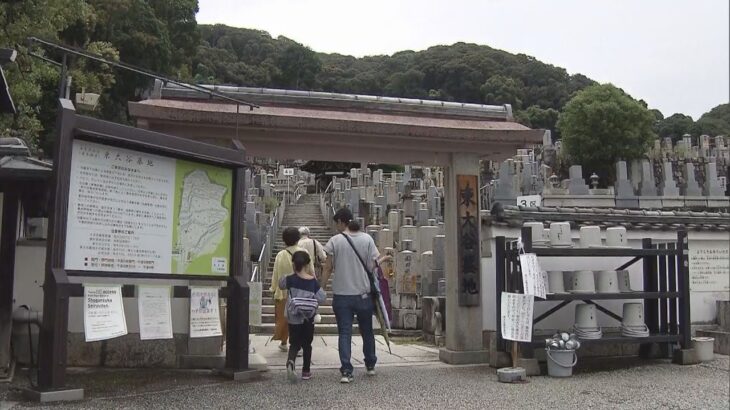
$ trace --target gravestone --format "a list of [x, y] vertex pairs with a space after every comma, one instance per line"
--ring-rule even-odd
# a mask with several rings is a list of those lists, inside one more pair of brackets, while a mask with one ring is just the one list
[[434, 296], [437, 291], [438, 279], [440, 279], [433, 268], [433, 251], [426, 251], [422, 253], [421, 252], [420, 265], [422, 271], [421, 280], [421, 288], [423, 296]]
[[495, 202], [499, 202], [503, 204], [511, 205], [515, 204], [518, 195], [514, 188], [514, 175], [512, 171], [512, 160], [503, 161], [500, 167], [499, 176], [495, 193]]
[[705, 164], [705, 180], [702, 189], [703, 195], [716, 197], [717, 196], [724, 196], [724, 188], [720, 185], [717, 174], [717, 168], [715, 162], [709, 162]]
[[659, 197], [653, 173], [653, 169], [651, 163], [647, 160], [641, 160], [641, 180], [639, 190], [639, 207], [643, 209], [661, 209], [663, 205], [661, 198]]
[[[396, 272], [396, 292], [399, 294], [416, 294], [417, 288], [417, 267], [416, 254], [410, 250], [403, 250], [397, 253], [395, 266]], [[402, 243], [402, 245], [407, 249], [412, 245], [409, 240]]]
[[394, 232], [387, 228], [383, 228], [385, 229], [380, 230], [376, 244], [381, 253], [385, 252], [385, 248], [392, 248], [394, 245]]
[[582, 166], [578, 165], [574, 165], [569, 168], [569, 172], [568, 193], [571, 195], [588, 195], [590, 194], [588, 185], [585, 182], [582, 175]]
[[418, 228], [418, 238], [419, 242], [418, 247], [419, 252], [432, 251], [435, 237], [438, 235], [438, 226], [422, 226]]
[[398, 194], [397, 187], [393, 184], [395, 183], [390, 183], [386, 186], [385, 190], [387, 203], [389, 205], [398, 205], [400, 199]]
[[379, 224], [383, 224], [384, 220], [383, 213], [383, 209], [385, 209], [381, 206], [376, 204], [374, 207], [374, 223]]
[[395, 231], [393, 232], [398, 232], [400, 228], [400, 213], [396, 210], [391, 210], [388, 214], [388, 224], [391, 230]]
[[682, 187], [681, 191], [684, 196], [701, 196], [702, 192], [700, 187], [695, 178], [695, 172], [693, 163], [689, 161], [685, 163], [685, 181]]
[[375, 202], [375, 187], [371, 186], [367, 186], [366, 188], [365, 186], [365, 197], [364, 199], [368, 202]]
[[430, 210], [428, 209], [428, 205], [426, 202], [422, 202], [417, 205], [419, 206], [416, 219], [417, 223], [417, 226], [423, 226], [428, 224], [428, 220], [430, 216]]
[[614, 184], [614, 187], [616, 199], [616, 208], [638, 208], [639, 205], [637, 195], [636, 197], [632, 183], [628, 180], [626, 162], [624, 161], [618, 161], [616, 164], [616, 180]]
[[411, 250], [418, 251], [417, 247], [418, 245], [418, 228], [414, 226], [410, 225], [405, 225], [400, 227], [399, 234], [399, 242], [401, 250], [405, 249], [404, 245], [406, 241], [410, 241], [410, 245], [412, 246]]

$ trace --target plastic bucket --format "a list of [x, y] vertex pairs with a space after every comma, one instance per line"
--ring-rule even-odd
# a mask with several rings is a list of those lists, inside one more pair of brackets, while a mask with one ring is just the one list
[[548, 375], [552, 377], [568, 377], [572, 376], [572, 369], [577, 362], [577, 356], [575, 350], [552, 350], [546, 348], [548, 371]]
[[714, 360], [714, 338], [710, 337], [696, 337], [692, 339], [692, 345], [695, 350], [697, 355], [697, 359], [702, 362]]

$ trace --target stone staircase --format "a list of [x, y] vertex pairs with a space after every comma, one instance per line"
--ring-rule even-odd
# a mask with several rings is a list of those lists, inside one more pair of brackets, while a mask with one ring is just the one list
[[[307, 226], [310, 230], [310, 236], [325, 245], [333, 234], [323, 217], [320, 210], [318, 194], [308, 194], [301, 197], [297, 204], [287, 206], [281, 225], [280, 231], [276, 233], [276, 240], [269, 263], [268, 276], [263, 280], [262, 303], [262, 325], [253, 331], [257, 334], [273, 334], [275, 318], [273, 297], [270, 288], [273, 266], [276, 254], [286, 247], [281, 238], [281, 230], [290, 226], [296, 227]], [[332, 302], [331, 281], [325, 287], [327, 294], [327, 300], [319, 307], [319, 312], [322, 317], [322, 321], [316, 325], [316, 334], [337, 334], [336, 320], [332, 308]]]

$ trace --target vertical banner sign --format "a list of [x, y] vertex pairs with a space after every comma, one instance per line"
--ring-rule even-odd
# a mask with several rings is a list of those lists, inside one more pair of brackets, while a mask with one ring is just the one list
[[249, 326], [260, 326], [262, 323], [262, 282], [248, 282], [249, 290]]
[[173, 334], [171, 312], [171, 288], [168, 286], [138, 286], [138, 302], [139, 320], [140, 340], [169, 339], [173, 338]]
[[546, 279], [547, 273], [540, 268], [536, 254], [532, 253], [528, 253], [526, 254], [520, 254], [519, 256], [524, 293], [528, 295], [533, 295], [545, 299], [546, 297], [546, 287], [547, 281]]
[[478, 177], [474, 175], [457, 175], [457, 211], [458, 219], [457, 223], [458, 231], [458, 287], [459, 295], [458, 300], [460, 306], [480, 306], [480, 244], [479, 239], [480, 233], [479, 212]]
[[84, 319], [85, 341], [88, 342], [104, 340], [122, 336], [127, 334], [127, 329], [122, 297], [122, 289], [121, 285], [104, 286], [84, 285]]
[[190, 308], [190, 337], [193, 338], [218, 336], [222, 335], [220, 312], [219, 313], [218, 287], [191, 287]]
[[532, 295], [521, 294], [502, 292], [501, 297], [501, 320], [502, 326], [501, 331], [503, 339], [524, 342], [531, 342], [532, 333], [534, 298]]

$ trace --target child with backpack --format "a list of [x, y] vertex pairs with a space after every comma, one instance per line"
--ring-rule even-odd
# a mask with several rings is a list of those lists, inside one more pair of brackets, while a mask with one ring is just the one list
[[290, 346], [286, 365], [287, 369], [287, 376], [290, 382], [297, 382], [297, 377], [295, 371], [295, 360], [300, 347], [303, 351], [302, 380], [308, 380], [312, 377], [310, 370], [314, 329], [314, 320], [319, 304], [324, 302], [326, 294], [319, 284], [310, 267], [311, 258], [306, 251], [295, 251], [292, 256], [294, 270], [293, 274], [281, 278], [278, 284], [279, 288], [288, 290], [289, 296], [285, 309], [288, 325]]

